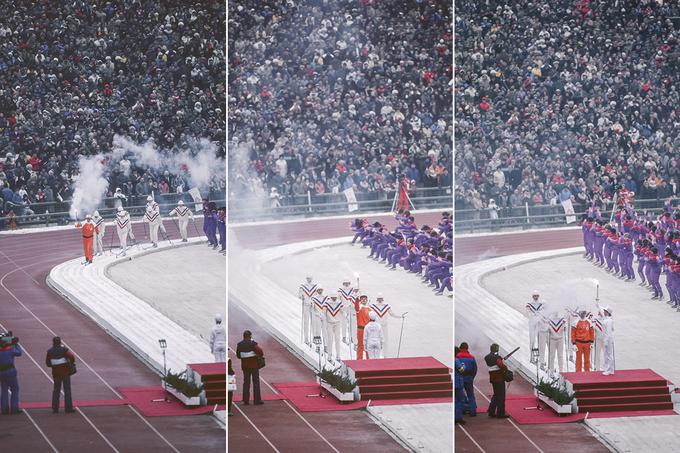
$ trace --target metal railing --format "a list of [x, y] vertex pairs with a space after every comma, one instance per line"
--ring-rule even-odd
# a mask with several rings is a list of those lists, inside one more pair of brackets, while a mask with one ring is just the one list
[[[553, 205], [542, 205], [530, 206], [526, 203], [525, 206], [498, 209], [498, 219], [491, 219], [489, 209], [479, 210], [471, 209], [455, 210], [454, 225], [457, 234], [490, 231], [499, 231], [505, 229], [525, 229], [559, 227], [577, 224], [575, 222], [567, 224], [567, 217], [576, 217], [577, 222], [586, 212], [590, 205], [574, 204], [574, 214], [566, 214], [561, 204]], [[634, 206], [637, 211], [645, 211], [654, 216], [658, 215], [664, 210], [664, 200], [658, 199], [648, 199], [644, 200], [635, 200]], [[602, 216], [609, 219], [614, 205], [610, 203], [601, 210]]]
[[[280, 199], [281, 206], [271, 207], [269, 198], [246, 198], [232, 197], [229, 202], [229, 221], [250, 221], [296, 217], [311, 217], [327, 215], [348, 214], [350, 205], [343, 193], [333, 194], [313, 194], [309, 191], [306, 195], [299, 195], [287, 196]], [[413, 204], [418, 209], [438, 208], [447, 209], [452, 209], [452, 188], [420, 188], [410, 191], [409, 196]], [[357, 212], [365, 213], [374, 212], [386, 212], [392, 208], [396, 192], [388, 191], [361, 193], [356, 193]]]
[[[12, 209], [16, 215], [9, 217], [0, 217], [0, 231], [19, 228], [44, 227], [66, 225], [73, 222], [69, 212], [71, 205], [70, 201], [26, 204], [16, 204], [12, 202], [5, 202], [5, 211]], [[156, 196], [155, 200], [159, 204], [161, 215], [167, 215], [176, 205], [181, 198], [193, 212], [195, 203], [187, 193], [183, 194], [165, 194], [170, 196]], [[134, 221], [138, 218], [142, 218], [146, 209], [146, 197], [138, 196], [129, 198], [122, 203]], [[106, 219], [114, 219], [117, 209], [114, 204], [114, 198], [105, 198], [97, 209], [102, 217]], [[211, 199], [218, 206], [224, 206], [225, 202], [224, 194], [210, 194], [219, 196]], [[130, 200], [140, 204], [129, 205]]]

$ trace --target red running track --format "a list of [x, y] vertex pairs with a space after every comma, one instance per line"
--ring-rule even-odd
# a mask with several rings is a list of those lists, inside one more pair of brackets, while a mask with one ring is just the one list
[[[20, 397], [23, 402], [47, 402], [51, 400], [52, 385], [50, 371], [44, 366], [44, 358], [53, 335], [58, 334], [77, 356], [78, 372], [72, 379], [73, 398], [77, 400], [109, 400], [122, 398], [115, 388], [122, 387], [159, 385], [159, 377], [91, 320], [62, 299], [47, 286], [45, 280], [51, 268], [62, 262], [82, 255], [81, 231], [74, 229], [47, 232], [0, 235], [0, 329], [12, 330], [20, 339], [25, 354], [16, 360], [20, 386]], [[225, 448], [225, 432], [211, 416], [145, 418], [128, 405], [100, 407], [81, 407], [73, 414], [53, 414], [49, 408], [31, 408], [18, 415], [0, 416], [1, 450], [35, 452], [168, 452], [223, 452]], [[135, 224], [132, 228], [139, 241], [145, 237], [143, 225]], [[171, 221], [165, 225], [172, 239], [180, 236]], [[109, 247], [111, 230], [109, 226], [104, 247]]]

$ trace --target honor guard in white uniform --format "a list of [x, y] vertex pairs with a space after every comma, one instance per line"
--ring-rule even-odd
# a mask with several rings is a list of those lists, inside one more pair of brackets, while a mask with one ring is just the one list
[[[312, 337], [322, 337], [322, 333], [325, 329], [324, 325], [325, 323], [325, 305], [328, 298], [327, 296], [323, 295], [323, 288], [317, 286], [315, 295], [313, 295], [311, 299], [312, 303]], [[323, 339], [324, 343], [324, 351], [327, 352], [327, 346], [326, 339]]]
[[[353, 297], [354, 289], [351, 285], [351, 280], [348, 278], [344, 278], [342, 284], [342, 286], [338, 289], [338, 293], [341, 299], [346, 305], [353, 303]], [[343, 324], [342, 337], [342, 341], [347, 344], [349, 344], [349, 340], [351, 335], [349, 329], [351, 329], [351, 320], [349, 319], [351, 316], [351, 310], [346, 310], [345, 313], [346, 322]]]
[[132, 227], [129, 213], [121, 207], [117, 208], [116, 222], [116, 226], [120, 244], [122, 252], [122, 256], [126, 255], [127, 242], [128, 234], [134, 242], [135, 238], [132, 232]]
[[317, 284], [313, 283], [313, 278], [310, 276], [306, 276], [306, 281], [301, 284], [299, 288], [299, 299], [301, 300], [302, 312], [301, 329], [303, 342], [307, 345], [311, 347], [312, 344], [310, 336], [310, 326], [312, 323], [312, 298], [315, 294], [317, 289]]
[[532, 294], [532, 300], [526, 304], [525, 309], [528, 319], [530, 342], [530, 358], [532, 363], [535, 363], [536, 358], [533, 352], [534, 350], [538, 351], [538, 334], [540, 325], [542, 321], [542, 314], [545, 310], [545, 307], [543, 303], [539, 301], [539, 293], [535, 290]]
[[557, 312], [553, 311], [548, 318], [549, 332], [549, 345], [547, 369], [552, 371], [555, 358], [557, 358], [558, 367], [557, 370], [562, 373], [563, 369], [564, 363], [565, 346], [567, 331], [567, 320]]
[[212, 329], [210, 339], [210, 345], [211, 351], [214, 356], [216, 362], [226, 362], [226, 331], [222, 323], [222, 314], [215, 314], [215, 325]]
[[385, 303], [383, 293], [378, 293], [376, 297], [376, 302], [369, 304], [369, 308], [376, 314], [376, 321], [381, 325], [384, 343], [382, 350], [385, 359], [389, 356], [389, 340], [389, 318], [394, 318], [401, 319], [404, 315], [399, 315], [394, 312], [390, 304]]
[[613, 375], [615, 372], [615, 361], [614, 338], [613, 339], [614, 332], [614, 328], [612, 316], [612, 309], [609, 307], [604, 307], [603, 310], [604, 317], [602, 321], [603, 329], [602, 333], [603, 339], [603, 375]]
[[152, 243], [154, 248], [157, 247], [158, 239], [158, 231], [162, 226], [162, 221], [160, 215], [160, 210], [159, 206], [153, 199], [150, 195], [147, 198], [147, 202], [145, 214], [144, 221], [148, 223], [150, 239]]
[[604, 339], [603, 330], [604, 328], [603, 323], [604, 317], [601, 311], [598, 315], [592, 315], [591, 322], [594, 328], [595, 338], [594, 346], [592, 349], [592, 354], [591, 367], [592, 371], [601, 371], [604, 351]]
[[95, 226], [94, 244], [93, 251], [97, 256], [101, 256], [104, 250], [103, 247], [103, 239], [105, 236], [105, 228], [106, 230], [104, 219], [100, 215], [98, 211], [95, 211], [92, 219]]
[[381, 325], [376, 320], [376, 316], [375, 312], [370, 312], [369, 316], [370, 322], [364, 327], [363, 341], [363, 345], [368, 354], [368, 359], [376, 359], [381, 357], [384, 343], [384, 339]]
[[347, 307], [346, 303], [339, 294], [333, 295], [329, 297], [325, 304], [326, 339], [326, 343], [328, 348], [327, 354], [331, 359], [335, 356], [335, 360], [339, 362], [341, 359], [340, 348], [343, 328], [346, 329], [345, 312]]
[[178, 222], [179, 226], [180, 234], [182, 238], [182, 242], [187, 242], [187, 227], [189, 220], [194, 218], [192, 211], [188, 208], [187, 208], [182, 200], [179, 200], [176, 208], [170, 211], [168, 215], [171, 217], [175, 215], [178, 217]]

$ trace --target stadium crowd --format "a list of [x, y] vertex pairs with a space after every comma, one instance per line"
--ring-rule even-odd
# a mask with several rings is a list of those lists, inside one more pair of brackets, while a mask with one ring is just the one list
[[[160, 148], [171, 151], [190, 147], [193, 140], [203, 138], [218, 144], [220, 156], [225, 156], [224, 136], [226, 60], [224, 55], [226, 10], [223, 3], [171, 0], [160, 2], [149, 0], [44, 1], [16, 2], [3, 16], [0, 26], [0, 150], [0, 194], [5, 209], [8, 201], [17, 204], [71, 199], [72, 180], [78, 169], [78, 157], [111, 151], [114, 134], [120, 134], [140, 143], [151, 140]], [[119, 187], [125, 195], [175, 192], [178, 186], [186, 185], [186, 175], [141, 169], [133, 160], [123, 159], [109, 176], [110, 192]], [[224, 184], [214, 180], [212, 190], [224, 189]]]
[[679, 193], [680, 160], [674, 151], [680, 143], [680, 92], [678, 82], [679, 7], [677, 3], [652, 0], [619, 0], [615, 2], [560, 0], [549, 2], [506, 2], [502, 3], [456, 0], [455, 144], [456, 208], [493, 211], [559, 202], [566, 194], [581, 213], [594, 202], [599, 204], [611, 198], [618, 189], [624, 187], [641, 199], [662, 199]]
[[437, 295], [442, 295], [445, 289], [452, 293], [452, 261], [453, 257], [452, 234], [452, 220], [449, 212], [444, 212], [439, 223], [435, 228], [423, 224], [419, 229], [415, 222], [415, 217], [408, 211], [399, 211], [395, 218], [399, 224], [394, 231], [389, 231], [386, 226], [377, 222], [371, 223], [366, 219], [356, 218], [351, 226], [355, 234], [352, 243], [360, 242], [363, 247], [369, 247], [371, 252], [368, 257], [385, 264], [390, 270], [396, 270], [397, 265], [401, 266], [404, 270], [422, 277], [422, 282], [430, 285]]
[[401, 0], [390, 2], [372, 0], [304, 1], [245, 0], [229, 3], [229, 126], [230, 192], [232, 197], [277, 193], [277, 198], [295, 195], [338, 193], [352, 186], [357, 193], [393, 191], [399, 174], [404, 173], [419, 187], [451, 187], [452, 139], [452, 18], [450, 2], [441, 0]]

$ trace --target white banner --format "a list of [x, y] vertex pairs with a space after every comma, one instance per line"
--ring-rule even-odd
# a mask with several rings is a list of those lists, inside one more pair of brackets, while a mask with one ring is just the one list
[[568, 224], [576, 222], [576, 218], [575, 213], [571, 199], [567, 199], [567, 200], [561, 202], [563, 208], [566, 215], [566, 223]]
[[202, 211], [203, 207], [201, 194], [196, 186], [188, 191], [195, 203], [195, 211], [197, 212]]
[[358, 210], [358, 205], [354, 191], [352, 187], [349, 188], [343, 191], [346, 197], [348, 203], [348, 211], [351, 212]]

